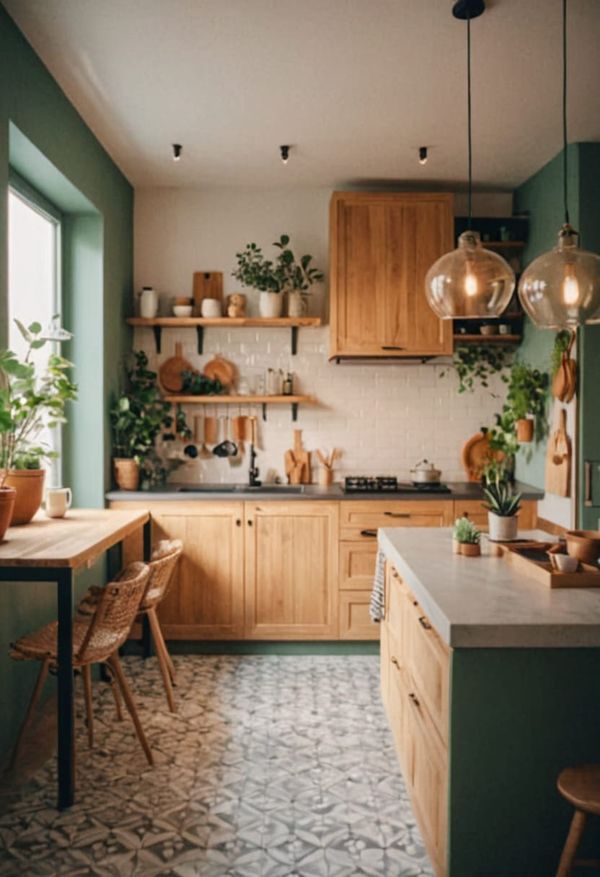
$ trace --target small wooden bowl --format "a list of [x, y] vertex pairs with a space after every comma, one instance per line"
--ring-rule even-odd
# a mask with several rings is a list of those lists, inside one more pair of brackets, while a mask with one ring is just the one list
[[574, 530], [568, 530], [565, 535], [567, 547], [567, 553], [571, 556], [585, 563], [596, 565], [600, 555], [600, 531]]

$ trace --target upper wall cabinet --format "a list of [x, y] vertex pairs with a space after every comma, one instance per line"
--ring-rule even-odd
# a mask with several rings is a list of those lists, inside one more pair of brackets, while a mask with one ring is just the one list
[[427, 304], [424, 289], [425, 277], [429, 268], [440, 255], [453, 249], [453, 198], [451, 194], [415, 193], [371, 193], [337, 192], [332, 195], [330, 210], [330, 318], [331, 328], [330, 357], [370, 357], [389, 358], [445, 355], [452, 352], [452, 321], [440, 321]]

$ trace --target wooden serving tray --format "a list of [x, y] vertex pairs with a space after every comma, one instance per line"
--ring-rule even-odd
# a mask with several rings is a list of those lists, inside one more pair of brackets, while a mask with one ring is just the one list
[[547, 550], [557, 543], [532, 541], [534, 542], [500, 543], [494, 543], [503, 556], [517, 568], [521, 569], [525, 573], [551, 588], [583, 588], [600, 587], [600, 568], [580, 562], [579, 570], [571, 574], [554, 570], [547, 556]]

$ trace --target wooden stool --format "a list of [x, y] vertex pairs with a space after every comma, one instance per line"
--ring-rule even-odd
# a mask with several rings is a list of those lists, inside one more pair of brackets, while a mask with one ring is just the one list
[[[93, 747], [93, 727], [91, 663], [105, 663], [110, 670], [118, 713], [120, 713], [120, 702], [114, 680], [120, 690], [132, 719], [136, 732], [149, 764], [153, 764], [152, 755], [138, 717], [136, 707], [118, 657], [118, 650], [126, 640], [149, 582], [150, 570], [147, 564], [135, 561], [119, 574], [118, 581], [109, 582], [104, 588], [91, 587], [78, 606], [73, 622], [73, 668], [81, 670], [83, 678], [89, 745]], [[35, 660], [41, 663], [39, 674], [11, 759], [11, 766], [15, 764], [26, 729], [31, 721], [49, 671], [57, 665], [57, 623], [56, 621], [18, 639], [12, 646], [11, 657], [16, 660]]]
[[600, 860], [575, 860], [575, 855], [583, 834], [588, 815], [600, 815], [600, 764], [595, 764], [566, 768], [560, 774], [557, 781], [558, 790], [575, 808], [569, 831], [561, 857], [556, 877], [569, 877], [573, 865], [595, 866], [600, 865]]
[[139, 607], [139, 613], [147, 615], [151, 634], [155, 644], [156, 653], [170, 711], [176, 712], [173, 691], [175, 683], [175, 669], [164, 640], [157, 613], [157, 608], [164, 598], [172, 581], [176, 567], [183, 550], [183, 543], [179, 540], [160, 540], [153, 550], [150, 563], [150, 576], [146, 591]]

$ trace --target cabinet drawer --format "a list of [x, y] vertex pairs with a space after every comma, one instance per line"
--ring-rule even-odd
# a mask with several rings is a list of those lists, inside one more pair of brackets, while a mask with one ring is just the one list
[[339, 586], [341, 590], [371, 590], [373, 583], [377, 551], [376, 538], [362, 542], [354, 541], [340, 542], [339, 568], [340, 572]]
[[453, 519], [453, 501], [426, 500], [413, 501], [383, 500], [371, 500], [341, 501], [340, 506], [340, 533], [343, 540], [375, 541], [376, 531], [379, 527], [397, 527], [401, 526], [424, 527], [430, 526], [435, 527], [450, 526]]
[[351, 640], [379, 640], [380, 624], [372, 621], [369, 614], [369, 607], [371, 595], [371, 590], [358, 591], [353, 590], [349, 591], [340, 591], [339, 598], [339, 638]]

